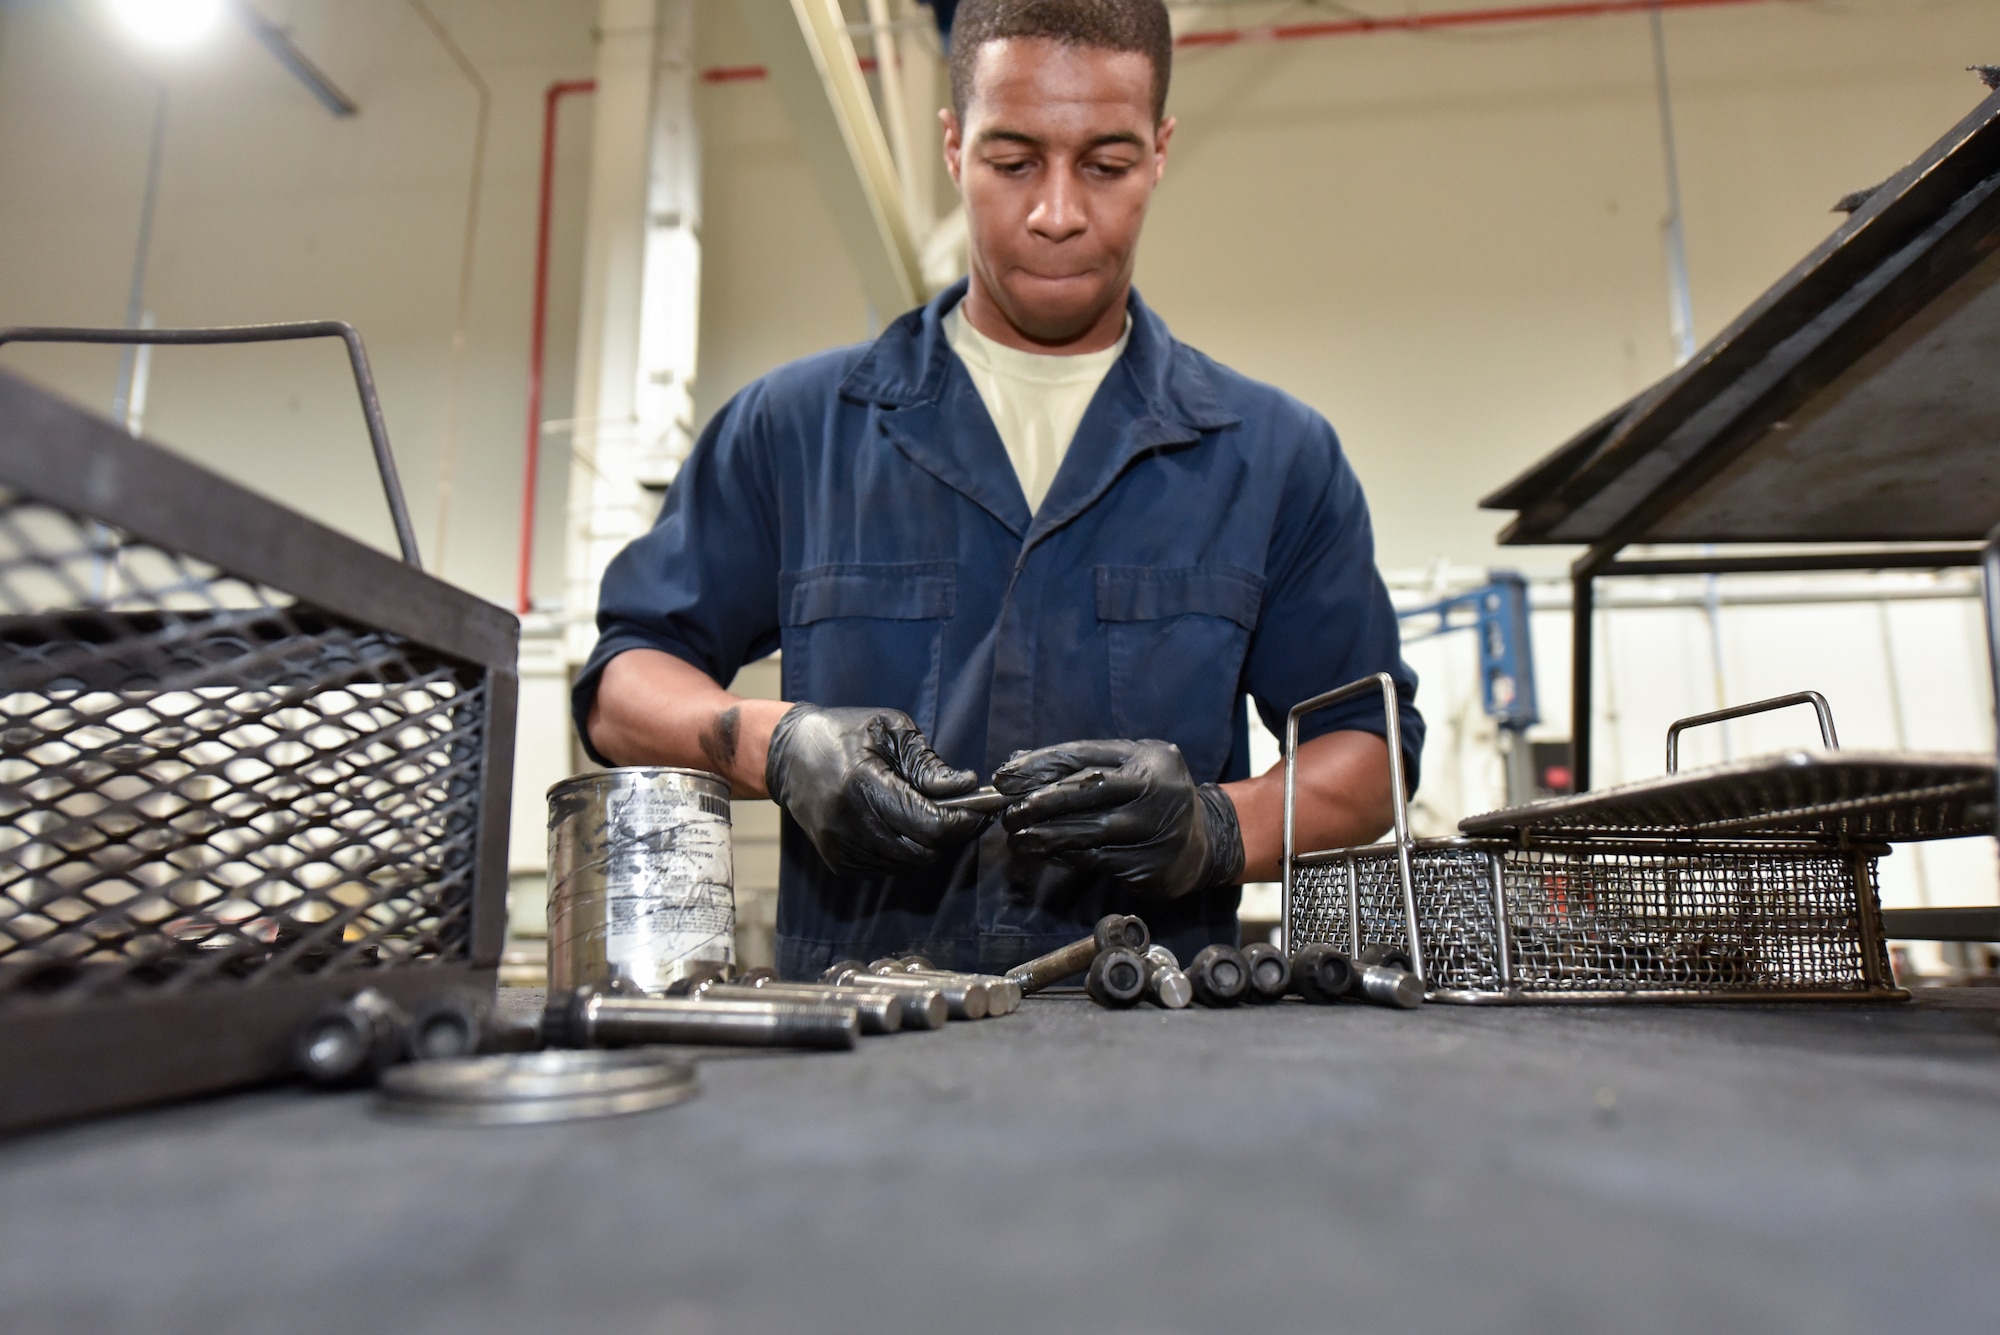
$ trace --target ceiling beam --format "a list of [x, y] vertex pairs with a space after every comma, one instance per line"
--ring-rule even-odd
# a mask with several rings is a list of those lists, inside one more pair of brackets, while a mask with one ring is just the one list
[[923, 286], [917, 248], [891, 153], [837, 0], [739, 0], [738, 8], [785, 107], [807, 161], [880, 324], [885, 324], [922, 299]]

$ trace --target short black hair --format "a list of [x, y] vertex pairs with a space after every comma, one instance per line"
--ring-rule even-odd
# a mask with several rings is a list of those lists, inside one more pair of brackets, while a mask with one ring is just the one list
[[951, 23], [949, 63], [953, 109], [962, 121], [973, 91], [974, 70], [979, 48], [989, 42], [1011, 39], [1043, 39], [1069, 46], [1143, 54], [1154, 69], [1154, 118], [1163, 121], [1171, 72], [1173, 40], [1167, 11], [1162, 0], [961, 0]]

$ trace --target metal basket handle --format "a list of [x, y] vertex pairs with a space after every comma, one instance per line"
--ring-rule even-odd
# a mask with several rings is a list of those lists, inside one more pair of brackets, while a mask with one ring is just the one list
[[1679, 735], [1686, 729], [1797, 705], [1810, 704], [1815, 709], [1823, 742], [1828, 750], [1838, 750], [1838, 743], [1829, 704], [1819, 692], [1807, 690], [1676, 720], [1668, 729], [1666, 744], [1666, 770], [1669, 775], [1677, 772]]
[[[1988, 535], [1982, 556], [1982, 598], [1989, 645], [1991, 679], [1995, 700], [1996, 718], [2000, 718], [2000, 526], [1996, 526]], [[1996, 768], [1996, 839], [2000, 839], [2000, 768]]]
[[335, 336], [345, 344], [402, 558], [411, 568], [422, 570], [418, 549], [367, 356], [357, 331], [344, 321], [326, 320], [219, 327], [170, 329], [104, 328], [31, 326], [0, 329], [0, 345], [11, 342], [110, 344], [204, 345], [288, 341]]
[[[1296, 760], [1299, 724], [1304, 715], [1379, 688], [1384, 705], [1394, 827], [1411, 960], [1418, 978], [1426, 976], [1415, 901], [1407, 798], [1402, 754], [1399, 707], [1393, 676], [1384, 671], [1349, 683], [1301, 702], [1288, 711], [1284, 744], [1282, 931], [1285, 951], [1292, 950], [1291, 916], [1294, 875]], [[1359, 951], [1358, 927], [1355, 923], [1351, 945]]]

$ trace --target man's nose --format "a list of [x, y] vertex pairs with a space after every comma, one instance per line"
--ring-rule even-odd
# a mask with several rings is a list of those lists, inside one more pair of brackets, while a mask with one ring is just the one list
[[1050, 241], [1065, 241], [1080, 234], [1087, 229], [1087, 218], [1082, 208], [1080, 190], [1072, 172], [1064, 169], [1047, 173], [1045, 187], [1028, 217], [1028, 228], [1036, 234]]

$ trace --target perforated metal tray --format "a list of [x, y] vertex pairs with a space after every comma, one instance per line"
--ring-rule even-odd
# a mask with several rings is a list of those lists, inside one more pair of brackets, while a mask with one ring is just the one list
[[1459, 829], [1467, 835], [1517, 836], [1549, 831], [1637, 834], [1795, 834], [1837, 839], [1901, 842], [1991, 834], [1994, 820], [1995, 763], [1978, 753], [1919, 754], [1852, 751], [1821, 753], [1790, 751], [1486, 813], [1462, 820]]

